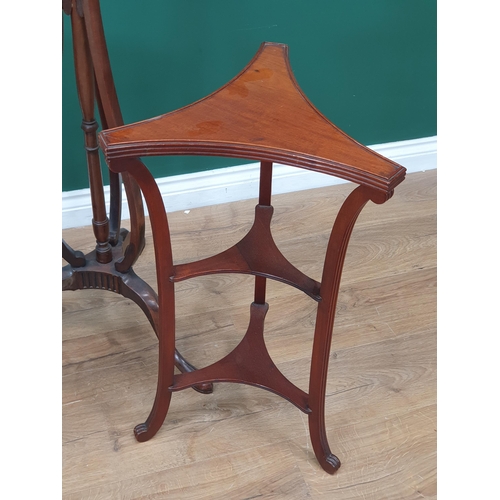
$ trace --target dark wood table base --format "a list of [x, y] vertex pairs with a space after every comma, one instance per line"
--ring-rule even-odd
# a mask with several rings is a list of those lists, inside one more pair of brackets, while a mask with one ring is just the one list
[[[69, 264], [62, 269], [62, 290], [99, 289], [112, 291], [134, 301], [146, 315], [156, 334], [158, 330], [158, 301], [156, 292], [132, 270], [144, 247], [144, 212], [140, 190], [134, 180], [125, 175], [123, 180], [131, 213], [131, 231], [120, 228], [122, 176], [110, 172], [111, 205], [109, 219], [106, 213], [102, 176], [97, 143], [98, 124], [94, 116], [94, 108], [97, 103], [103, 128], [124, 124], [116, 94], [107, 52], [98, 0], [84, 1], [63, 1], [63, 12], [71, 16], [74, 60], [78, 94], [82, 111], [82, 129], [84, 133], [93, 215], [92, 223], [96, 240], [96, 249], [87, 255], [73, 249], [63, 239], [62, 246], [62, 257]], [[175, 365], [182, 372], [194, 371], [194, 367], [176, 350], [175, 355]], [[198, 384], [192, 388], [206, 394], [213, 392], [212, 384]], [[97, 79], [102, 83], [96, 86]]]

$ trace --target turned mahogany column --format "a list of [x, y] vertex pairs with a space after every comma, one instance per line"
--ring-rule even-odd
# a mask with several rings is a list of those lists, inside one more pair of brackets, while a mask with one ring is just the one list
[[[94, 107], [97, 103], [103, 129], [124, 125], [110, 66], [98, 0], [62, 0], [63, 12], [71, 17], [74, 62], [78, 95], [82, 114], [82, 127], [84, 134], [84, 145], [87, 161], [93, 218], [92, 225], [96, 241], [95, 249], [87, 255], [73, 249], [63, 239], [62, 246], [62, 255], [68, 264], [62, 269], [62, 290], [100, 289], [112, 291], [132, 300], [142, 309], [158, 336], [158, 298], [156, 292], [134, 272], [132, 267], [139, 257], [145, 245], [145, 218], [141, 192], [137, 182], [126, 172], [121, 174], [110, 171], [110, 217], [107, 216], [97, 137], [98, 124], [94, 114]], [[130, 213], [130, 231], [120, 228], [122, 180], [124, 185]], [[192, 366], [174, 349], [175, 366], [182, 372], [195, 370]], [[211, 383], [194, 387], [200, 392], [212, 393]], [[141, 164], [140, 160], [134, 158], [133, 164]]]

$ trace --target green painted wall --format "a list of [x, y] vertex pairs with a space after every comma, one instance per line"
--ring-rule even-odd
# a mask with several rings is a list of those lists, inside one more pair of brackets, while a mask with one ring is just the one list
[[[436, 0], [149, 0], [144, 2], [101, 0], [102, 13], [117, 90], [126, 123], [157, 116], [199, 99], [223, 85], [245, 66], [264, 40], [289, 44], [291, 62], [297, 81], [310, 100], [334, 123], [361, 143], [374, 144], [436, 135]], [[69, 18], [64, 15], [63, 93], [63, 191], [88, 187], [79, 104], [77, 100], [72, 62], [72, 48]], [[232, 158], [148, 158], [146, 162], [156, 177], [160, 177], [246, 163]]]

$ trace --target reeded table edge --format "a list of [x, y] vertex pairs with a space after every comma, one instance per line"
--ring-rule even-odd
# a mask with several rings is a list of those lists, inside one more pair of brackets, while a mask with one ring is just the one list
[[155, 156], [170, 156], [192, 154], [190, 155], [231, 157], [259, 161], [270, 161], [334, 176], [379, 190], [391, 191], [404, 180], [406, 173], [406, 168], [396, 164], [394, 174], [388, 178], [376, 175], [356, 167], [320, 157], [315, 157], [297, 152], [264, 147], [257, 147], [242, 143], [226, 143], [219, 141], [149, 141], [131, 142], [124, 144], [108, 144], [106, 132], [101, 132], [99, 142], [111, 169], [119, 169], [116, 159]]

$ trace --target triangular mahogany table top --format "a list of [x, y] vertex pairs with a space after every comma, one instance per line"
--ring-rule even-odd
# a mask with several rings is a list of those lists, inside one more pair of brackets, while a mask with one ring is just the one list
[[391, 192], [405, 177], [405, 168], [385, 158], [351, 138], [334, 125], [315, 108], [300, 89], [292, 73], [288, 57], [288, 46], [281, 44], [265, 42], [245, 69], [231, 81], [210, 95], [192, 104], [175, 111], [144, 121], [103, 131], [100, 135], [100, 143], [108, 162], [118, 158], [169, 155], [190, 155], [225, 156], [282, 163], [332, 175], [385, 192]]

